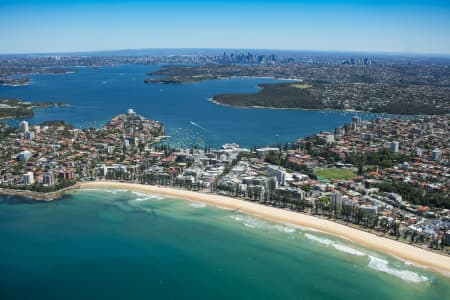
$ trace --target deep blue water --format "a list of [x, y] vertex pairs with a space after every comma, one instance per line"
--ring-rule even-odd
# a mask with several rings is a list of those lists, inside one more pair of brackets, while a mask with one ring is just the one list
[[[261, 145], [290, 142], [302, 137], [324, 130], [331, 130], [349, 121], [357, 113], [333, 111], [312, 111], [233, 108], [214, 104], [207, 99], [219, 93], [245, 93], [258, 91], [258, 84], [278, 81], [270, 79], [253, 78], [206, 81], [198, 83], [177, 85], [151, 84], [143, 84], [146, 74], [160, 66], [130, 65], [120, 65], [111, 67], [95, 68], [77, 68], [78, 73], [57, 75], [32, 75], [32, 85], [20, 87], [0, 86], [0, 97], [12, 97], [30, 101], [60, 101], [69, 103], [70, 107], [36, 110], [35, 117], [29, 120], [33, 125], [45, 120], [62, 119], [80, 127], [99, 127], [115, 115], [125, 112], [130, 107], [146, 117], [163, 122], [166, 126], [167, 134], [173, 136], [172, 143], [180, 145], [204, 145], [219, 146], [225, 143], [236, 142], [242, 146]], [[374, 114], [359, 114], [364, 118], [371, 118]], [[9, 122], [17, 125], [18, 120]]]

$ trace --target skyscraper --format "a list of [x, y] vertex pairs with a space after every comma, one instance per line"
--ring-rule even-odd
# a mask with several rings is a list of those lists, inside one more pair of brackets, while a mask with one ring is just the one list
[[22, 121], [19, 123], [19, 127], [21, 131], [25, 133], [25, 132], [29, 131], [29, 123], [26, 121]]

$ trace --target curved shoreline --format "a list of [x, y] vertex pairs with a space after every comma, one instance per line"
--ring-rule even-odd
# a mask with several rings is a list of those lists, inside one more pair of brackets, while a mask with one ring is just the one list
[[343, 109], [323, 108], [319, 108], [315, 109], [309, 108], [286, 108], [282, 107], [262, 106], [242, 106], [226, 104], [220, 102], [214, 99], [214, 97], [209, 97], [207, 100], [217, 105], [234, 108], [243, 109], [259, 109], [282, 110], [305, 111], [318, 111], [329, 112], [327, 111], [336, 112], [344, 112], [355, 113], [376, 114], [380, 114], [391, 115], [393, 114], [385, 113], [378, 113], [367, 111], [358, 110], [352, 109]]
[[122, 189], [154, 194], [205, 203], [215, 206], [233, 209], [238, 209], [242, 212], [258, 217], [276, 222], [287, 223], [312, 228], [342, 238], [347, 239], [355, 243], [400, 259], [412, 262], [419, 265], [427, 267], [444, 275], [450, 278], [450, 257], [422, 249], [411, 245], [375, 235], [371, 233], [350, 227], [328, 220], [300, 213], [263, 205], [256, 203], [229, 197], [213, 194], [176, 189], [172, 188], [129, 183], [115, 182], [98, 182], [86, 182], [79, 185], [80, 189], [93, 188], [103, 188]]
[[25, 197], [30, 198], [37, 201], [52, 201], [60, 198], [67, 192], [74, 189], [78, 189], [80, 187], [79, 184], [74, 184], [76, 185], [69, 186], [60, 190], [52, 192], [41, 192], [26, 190], [11, 189], [5, 188], [0, 188], [0, 195], [5, 195]]

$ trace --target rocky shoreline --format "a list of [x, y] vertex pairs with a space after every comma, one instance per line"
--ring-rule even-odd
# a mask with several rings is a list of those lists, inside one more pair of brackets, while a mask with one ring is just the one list
[[75, 185], [53, 192], [46, 193], [26, 190], [10, 189], [4, 188], [0, 188], [0, 195], [7, 195], [25, 197], [30, 198], [37, 201], [52, 201], [60, 198], [67, 192], [71, 190], [77, 189], [81, 188], [79, 183], [75, 184]]

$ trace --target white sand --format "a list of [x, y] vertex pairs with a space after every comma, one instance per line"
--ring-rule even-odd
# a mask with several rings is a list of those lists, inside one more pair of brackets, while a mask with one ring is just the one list
[[319, 230], [336, 236], [344, 238], [361, 245], [420, 265], [428, 267], [447, 276], [450, 276], [450, 257], [429, 251], [407, 244], [379, 236], [327, 220], [312, 216], [256, 203], [218, 195], [205, 193], [182, 190], [171, 188], [129, 183], [111, 182], [90, 182], [80, 184], [80, 188], [105, 188], [124, 189], [172, 197], [194, 201], [203, 202], [215, 206], [233, 209], [238, 209], [242, 212], [273, 221], [293, 224]]

